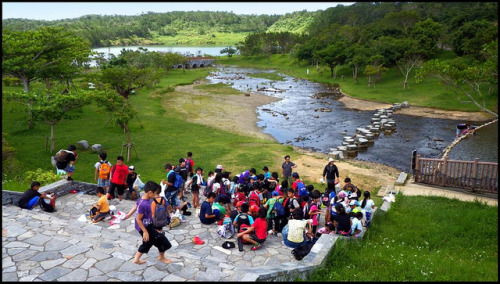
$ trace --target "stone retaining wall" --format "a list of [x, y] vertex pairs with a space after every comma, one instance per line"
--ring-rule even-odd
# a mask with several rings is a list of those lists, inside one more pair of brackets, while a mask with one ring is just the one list
[[[59, 197], [67, 194], [74, 189], [87, 193], [94, 191], [98, 185], [84, 182], [68, 181], [63, 179], [54, 183], [44, 186], [39, 189], [39, 192], [45, 192], [47, 191], [54, 192], [58, 198]], [[16, 206], [23, 192], [19, 192], [6, 190], [2, 190], [2, 205], [6, 205], [11, 204]]]

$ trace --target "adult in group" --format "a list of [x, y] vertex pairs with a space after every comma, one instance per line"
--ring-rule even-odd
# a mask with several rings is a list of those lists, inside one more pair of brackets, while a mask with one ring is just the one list
[[148, 181], [145, 185], [144, 190], [145, 192], [139, 201], [137, 208], [137, 216], [135, 220], [135, 227], [141, 236], [143, 241], [135, 255], [133, 262], [137, 264], [142, 264], [146, 262], [145, 260], [141, 260], [140, 258], [144, 253], [148, 253], [150, 249], [153, 245], [158, 248], [159, 252], [157, 259], [166, 264], [172, 263], [170, 259], [164, 258], [165, 251], [171, 248], [171, 244], [166, 237], [155, 229], [153, 222], [151, 207], [151, 202], [155, 195], [155, 191], [159, 193], [159, 185], [152, 181]]
[[75, 169], [74, 164], [76, 160], [78, 157], [76, 153], [76, 146], [71, 144], [68, 147], [63, 161], [56, 161], [56, 165], [57, 169], [65, 171], [67, 174], [67, 179], [68, 181], [72, 181], [72, 175]]
[[328, 193], [334, 190], [335, 190], [335, 182], [339, 183], [339, 172], [337, 166], [333, 163], [335, 162], [333, 158], [329, 158], [329, 162], [325, 167], [322, 175], [325, 180], [326, 180]]
[[289, 220], [287, 225], [283, 228], [282, 232], [284, 244], [288, 247], [292, 248], [296, 248], [306, 244], [309, 242], [312, 236], [312, 225], [311, 220], [304, 220], [302, 217], [302, 208], [295, 208], [292, 214], [292, 219]]
[[[18, 206], [24, 209], [32, 210], [38, 203], [43, 208], [41, 209], [48, 212], [52, 212], [56, 211], [55, 206], [55, 202], [56, 198], [55, 194], [50, 195], [44, 192], [40, 193], [39, 190], [41, 184], [37, 181], [33, 181], [31, 184], [30, 189], [24, 192], [20, 199], [19, 198]], [[49, 199], [51, 203], [47, 204], [44, 199]]]
[[282, 174], [283, 180], [287, 180], [289, 185], [291, 185], [293, 181], [292, 178], [292, 169], [296, 168], [297, 167], [294, 163], [290, 161], [290, 157], [291, 156], [287, 155], [284, 157], [285, 161], [282, 165]]
[[119, 203], [123, 203], [123, 196], [125, 189], [127, 185], [127, 177], [129, 173], [128, 166], [124, 164], [124, 160], [123, 156], [118, 156], [117, 159], [116, 164], [111, 168], [110, 177], [111, 182], [109, 191], [108, 192], [108, 200], [115, 198], [115, 188], [117, 191], [119, 199]]

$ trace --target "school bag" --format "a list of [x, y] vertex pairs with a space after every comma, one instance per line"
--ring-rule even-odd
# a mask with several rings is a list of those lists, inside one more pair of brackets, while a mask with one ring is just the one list
[[303, 208], [303, 218], [307, 220], [308, 219], [310, 219], [309, 211], [311, 206], [310, 203], [311, 202], [305, 202], [302, 208]]
[[218, 226], [217, 229], [217, 234], [222, 237], [225, 238], [229, 239], [230, 238], [234, 235], [234, 227], [231, 222], [231, 218], [227, 217], [226, 216], [223, 220], [223, 224]]
[[[182, 177], [178, 172], [172, 171], [167, 175], [169, 175], [173, 172], [175, 175], [175, 179], [174, 184], [173, 186], [178, 189], [181, 188], [184, 181]], [[168, 179], [168, 176], [167, 177]]]
[[273, 206], [273, 210], [274, 214], [276, 217], [280, 217], [285, 216], [285, 210], [282, 204], [281, 204], [278, 199], [274, 204]]
[[250, 174], [251, 173], [247, 170], [248, 171], [245, 171], [240, 174], [238, 182], [241, 184], [245, 183], [245, 178], [247, 178]]
[[65, 162], [66, 158], [68, 154], [73, 152], [67, 150], [61, 149], [55, 154], [54, 158], [56, 162]]
[[95, 216], [96, 216], [98, 212], [98, 208], [94, 206], [92, 206], [89, 211], [90, 214], [89, 215], [90, 219], [93, 220]]
[[252, 191], [249, 196], [247, 202], [251, 207], [253, 205], [260, 206], [260, 200], [258, 194], [254, 191]]
[[296, 182], [297, 188], [296, 188], [298, 192], [299, 192], [304, 189], [306, 189], [307, 191], [305, 184], [301, 181], [300, 180]]
[[192, 170], [191, 167], [191, 159], [188, 158], [185, 160], [186, 164], [186, 170], [189, 174]]
[[241, 232], [241, 228], [244, 228], [246, 226], [250, 226], [250, 222], [249, 217], [247, 213], [240, 213], [237, 217], [237, 225], [238, 227], [240, 232]]
[[108, 163], [108, 161], [103, 161], [105, 162], [101, 162], [101, 164], [99, 167], [99, 179], [104, 180], [110, 179], [109, 178], [109, 176], [111, 168]]
[[168, 223], [168, 219], [167, 204], [166, 200], [162, 197], [160, 197], [160, 202], [157, 201], [157, 198], [154, 198], [152, 204], [151, 202], [151, 206], [152, 220], [155, 227], [163, 227], [167, 225]]
[[[225, 187], [224, 182], [221, 181], [219, 184], [220, 185], [219, 188], [216, 193], [218, 195], [226, 194], [226, 185]], [[213, 183], [212, 186], [213, 188]]]
[[304, 257], [308, 255], [314, 245], [315, 241], [314, 238], [312, 243], [308, 243], [297, 248], [293, 249], [291, 253], [293, 254], [296, 260], [302, 260]]
[[181, 219], [179, 217], [175, 216], [176, 217], [172, 217], [170, 221], [169, 228], [173, 228], [179, 226], [181, 223]]

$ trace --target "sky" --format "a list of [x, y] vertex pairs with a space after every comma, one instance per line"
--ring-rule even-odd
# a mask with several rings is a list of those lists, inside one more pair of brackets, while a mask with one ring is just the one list
[[76, 18], [81, 16], [90, 14], [107, 15], [139, 15], [150, 11], [159, 13], [173, 11], [223, 11], [232, 12], [236, 14], [276, 14], [281, 15], [292, 12], [305, 10], [310, 11], [324, 10], [328, 8], [341, 4], [345, 6], [353, 4], [355, 2], [2, 2], [2, 19], [15, 18], [20, 18], [38, 20], [55, 20], [69, 18]]

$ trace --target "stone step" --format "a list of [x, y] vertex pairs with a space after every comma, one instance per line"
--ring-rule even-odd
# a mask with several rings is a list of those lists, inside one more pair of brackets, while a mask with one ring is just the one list
[[408, 174], [404, 172], [401, 172], [396, 182], [395, 181], [395, 185], [404, 185], [405, 182], [407, 178]]

